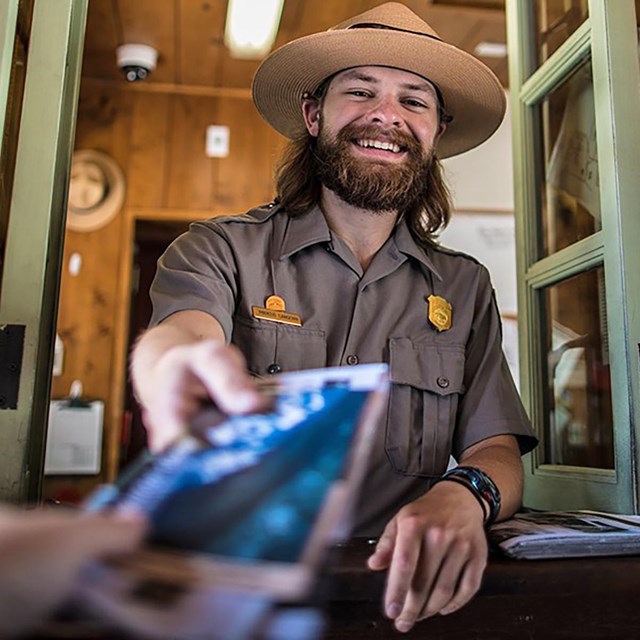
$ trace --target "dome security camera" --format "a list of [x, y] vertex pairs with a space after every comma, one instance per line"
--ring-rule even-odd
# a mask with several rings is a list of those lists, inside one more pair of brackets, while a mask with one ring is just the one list
[[118, 68], [123, 72], [125, 79], [129, 82], [133, 82], [146, 79], [151, 72], [156, 68], [158, 54], [157, 50], [150, 46], [141, 44], [126, 44], [118, 47], [116, 51]]

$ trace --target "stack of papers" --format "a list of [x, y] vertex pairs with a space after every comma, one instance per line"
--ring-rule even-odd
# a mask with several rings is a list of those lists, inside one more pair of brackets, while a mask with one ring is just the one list
[[632, 515], [621, 515], [585, 510], [574, 511], [538, 512], [516, 514], [512, 519], [493, 525], [489, 532], [489, 539], [492, 544], [509, 557], [525, 559], [542, 559], [596, 556], [607, 556], [640, 554], [640, 516]]

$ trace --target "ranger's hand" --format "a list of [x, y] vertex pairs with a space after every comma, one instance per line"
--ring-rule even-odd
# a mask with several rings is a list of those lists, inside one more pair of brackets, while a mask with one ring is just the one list
[[145, 424], [149, 430], [150, 447], [154, 450], [161, 450], [187, 430], [190, 420], [205, 401], [212, 400], [224, 413], [235, 414], [257, 411], [266, 407], [266, 401], [258, 391], [254, 380], [247, 371], [243, 356], [237, 348], [214, 340], [206, 340], [190, 344], [175, 346], [162, 355], [150, 373], [153, 389], [143, 400], [143, 414]]
[[150, 448], [156, 451], [163, 449], [188, 430], [191, 420], [203, 402], [213, 401], [223, 413], [236, 414], [248, 413], [268, 408], [270, 401], [259, 393], [254, 378], [249, 374], [243, 354], [234, 346], [226, 344], [222, 326], [212, 317], [200, 311], [183, 311], [170, 316], [166, 321], [143, 334], [133, 352], [131, 371], [137, 398], [142, 407], [144, 423], [148, 430]]
[[368, 564], [372, 570], [388, 569], [387, 584], [384, 599], [384, 609], [387, 616], [394, 620], [397, 631], [407, 632], [417, 621], [439, 613], [444, 615], [455, 611], [468, 602], [479, 589], [487, 560], [488, 547], [484, 529], [482, 508], [468, 489], [456, 483], [447, 481], [438, 483], [425, 495], [402, 508], [386, 527]]

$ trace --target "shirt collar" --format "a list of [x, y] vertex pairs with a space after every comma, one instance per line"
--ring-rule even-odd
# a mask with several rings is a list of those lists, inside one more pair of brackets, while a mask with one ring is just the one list
[[442, 280], [442, 276], [434, 264], [430, 256], [431, 250], [422, 246], [417, 244], [410, 231], [405, 219], [395, 228], [394, 239], [395, 243], [398, 250], [406, 255], [411, 257], [417, 260], [430, 270], [438, 280]]
[[290, 216], [288, 222], [280, 252], [279, 259], [283, 259], [288, 258], [299, 251], [314, 244], [325, 242], [331, 242], [331, 233], [324, 216], [317, 205], [307, 212], [296, 216]]
[[[286, 259], [301, 250], [315, 244], [322, 243], [330, 243], [332, 239], [331, 233], [321, 209], [316, 205], [306, 213], [289, 217], [280, 252], [279, 259]], [[407, 223], [403, 220], [395, 229], [393, 239], [398, 251], [417, 260], [427, 268], [441, 281], [442, 277], [429, 255], [430, 251], [417, 244], [410, 232]]]

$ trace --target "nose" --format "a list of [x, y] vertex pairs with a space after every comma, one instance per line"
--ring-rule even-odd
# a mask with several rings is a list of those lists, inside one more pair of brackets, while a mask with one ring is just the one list
[[393, 126], [397, 127], [401, 126], [402, 122], [399, 110], [399, 106], [396, 100], [390, 96], [384, 96], [377, 100], [369, 114], [370, 121], [374, 123], [384, 124], [388, 126]]

